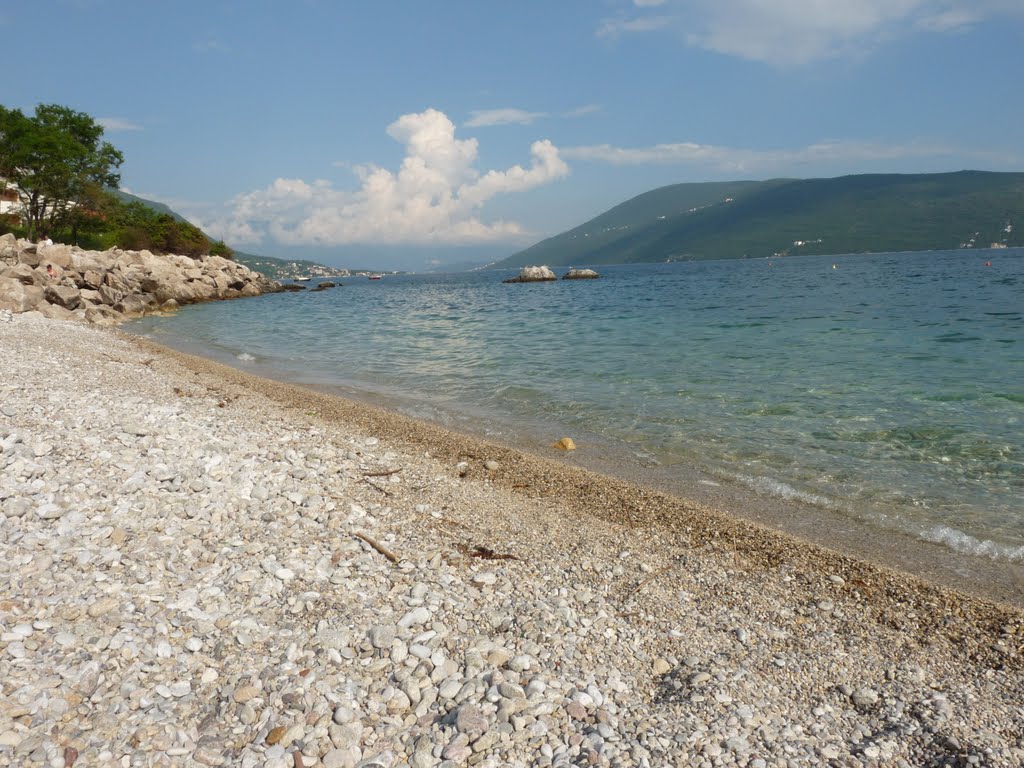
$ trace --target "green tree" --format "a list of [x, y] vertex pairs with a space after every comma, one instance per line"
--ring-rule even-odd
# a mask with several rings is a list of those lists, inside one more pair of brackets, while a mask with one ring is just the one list
[[58, 105], [38, 105], [33, 116], [0, 106], [0, 175], [19, 189], [30, 239], [45, 230], [81, 226], [81, 216], [95, 196], [96, 188], [118, 186], [120, 178], [116, 171], [123, 161], [123, 155], [110, 144], [102, 140], [103, 130], [89, 115]]

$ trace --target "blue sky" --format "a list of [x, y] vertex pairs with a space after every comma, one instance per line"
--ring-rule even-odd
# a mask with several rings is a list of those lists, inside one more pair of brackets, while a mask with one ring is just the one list
[[164, 202], [236, 248], [265, 255], [310, 258], [337, 265], [424, 269], [434, 263], [498, 258], [575, 225], [637, 194], [666, 184], [712, 180], [831, 176], [867, 172], [928, 172], [973, 169], [1024, 171], [1024, 107], [1019, 80], [1024, 69], [1024, 0], [548, 0], [544, 2], [260, 0], [0, 0], [0, 22], [7, 72], [0, 86], [0, 103], [31, 112], [37, 103], [59, 103], [90, 114], [106, 126], [106, 138], [123, 152], [122, 187], [135, 194]]

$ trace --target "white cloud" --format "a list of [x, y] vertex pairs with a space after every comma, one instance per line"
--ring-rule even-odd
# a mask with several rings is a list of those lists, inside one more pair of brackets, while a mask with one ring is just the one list
[[636, 18], [620, 18], [604, 20], [597, 30], [597, 36], [604, 38], [614, 38], [627, 33], [638, 33], [654, 31], [673, 26], [677, 18], [670, 16], [648, 16]]
[[406, 154], [397, 173], [372, 164], [355, 168], [361, 186], [355, 192], [338, 191], [329, 182], [279, 178], [266, 188], [236, 197], [229, 216], [203, 224], [209, 231], [231, 243], [255, 243], [268, 237], [283, 245], [321, 245], [422, 243], [439, 244], [478, 243], [508, 239], [523, 232], [516, 222], [501, 220], [486, 222], [480, 217], [480, 207], [499, 195], [531, 189], [566, 176], [570, 170], [551, 141], [536, 141], [531, 146], [531, 164], [481, 173], [475, 166], [479, 147], [476, 139], [456, 139], [454, 124], [440, 111], [429, 109], [421, 113], [403, 115], [386, 129], [390, 136], [405, 145]]
[[597, 113], [602, 111], [603, 107], [598, 104], [588, 104], [573, 109], [563, 113], [561, 116], [567, 118], [576, 118], [585, 116], [591, 114]]
[[988, 151], [966, 150], [928, 141], [894, 144], [830, 140], [795, 149], [759, 150], [684, 142], [637, 148], [621, 148], [605, 144], [561, 149], [563, 157], [620, 165], [683, 165], [733, 175], [793, 174], [801, 168], [847, 168], [846, 172], [855, 172], [861, 164], [884, 161], [891, 163], [902, 160], [929, 158], [949, 158], [983, 160], [1002, 165], [1018, 165], [1019, 159]]
[[821, 59], [861, 54], [885, 40], [918, 31], [941, 32], [964, 29], [982, 21], [1006, 15], [1024, 15], [1024, 4], [1017, 0], [665, 0], [654, 13], [644, 11], [644, 3], [634, 1], [637, 7], [633, 16], [602, 21], [596, 33], [602, 38], [669, 28], [688, 44], [725, 54], [784, 67], [796, 67]]
[[101, 117], [96, 119], [96, 123], [109, 132], [115, 132], [138, 131], [143, 129], [141, 125], [121, 118], [113, 117]]
[[517, 124], [528, 125], [548, 115], [542, 112], [531, 112], [514, 108], [502, 108], [490, 110], [476, 110], [471, 112], [471, 118], [466, 123], [466, 127], [483, 127], [510, 124]]

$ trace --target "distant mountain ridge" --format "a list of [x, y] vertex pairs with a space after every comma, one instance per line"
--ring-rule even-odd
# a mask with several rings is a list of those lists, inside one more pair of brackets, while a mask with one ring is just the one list
[[513, 267], [534, 264], [557, 266], [894, 251], [910, 251], [998, 246], [1024, 246], [1024, 173], [961, 171], [941, 174], [870, 174], [821, 179], [786, 179], [678, 184], [659, 188], [633, 198], [575, 228], [544, 240], [497, 263], [494, 267]]

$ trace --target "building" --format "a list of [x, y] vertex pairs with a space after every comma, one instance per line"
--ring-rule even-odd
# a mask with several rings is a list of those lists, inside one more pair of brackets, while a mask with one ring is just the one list
[[10, 224], [18, 225], [23, 222], [23, 207], [18, 192], [17, 188], [0, 180], [0, 217]]

